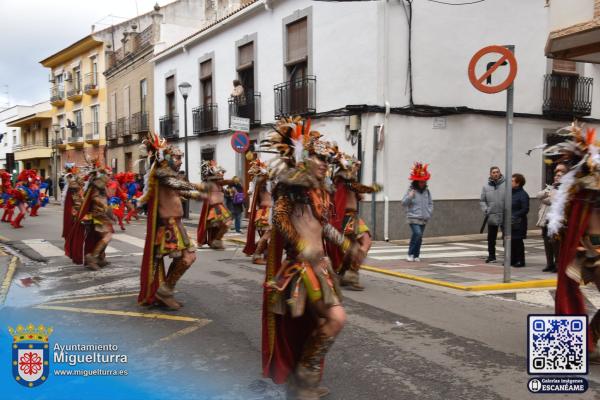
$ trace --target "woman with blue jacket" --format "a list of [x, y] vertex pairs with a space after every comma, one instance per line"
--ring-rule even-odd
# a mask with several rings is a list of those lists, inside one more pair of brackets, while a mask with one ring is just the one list
[[432, 215], [433, 209], [433, 203], [431, 194], [427, 186], [427, 182], [431, 176], [427, 169], [429, 165], [415, 162], [411, 170], [410, 180], [412, 181], [410, 187], [401, 201], [405, 209], [408, 222], [412, 233], [409, 245], [409, 249], [407, 257], [407, 261], [414, 262], [419, 262], [420, 250], [424, 231], [427, 224]]

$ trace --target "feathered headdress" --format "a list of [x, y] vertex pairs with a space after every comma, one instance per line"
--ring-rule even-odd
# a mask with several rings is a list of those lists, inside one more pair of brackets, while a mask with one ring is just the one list
[[226, 170], [217, 164], [215, 160], [208, 160], [202, 162], [201, 167], [201, 177], [203, 181], [213, 180], [218, 179], [222, 179], [224, 174], [225, 174]]
[[409, 179], [413, 181], [427, 181], [430, 179], [431, 175], [428, 170], [428, 168], [429, 164], [424, 164], [420, 162], [415, 162], [412, 167], [410, 172], [410, 176]]
[[248, 170], [248, 174], [253, 177], [258, 177], [267, 176], [268, 174], [268, 168], [267, 164], [263, 162], [259, 159], [255, 159], [250, 163], [250, 167]]
[[333, 160], [333, 168], [334, 166], [333, 175], [335, 177], [340, 177], [349, 180], [356, 179], [358, 175], [357, 175], [360, 168], [361, 162], [355, 157], [340, 151], [337, 149], [337, 145], [334, 145], [334, 149], [336, 152], [335, 156]]
[[559, 129], [558, 134], [567, 140], [549, 147], [543, 153], [552, 161], [565, 164], [570, 169], [561, 179], [559, 189], [554, 197], [547, 216], [549, 235], [557, 234], [563, 225], [569, 204], [576, 194], [583, 190], [594, 191], [600, 191], [600, 157], [599, 152], [600, 142], [596, 140], [595, 129], [588, 128], [584, 135], [583, 128], [577, 122], [573, 122], [570, 126]]
[[332, 157], [334, 153], [332, 146], [328, 143], [320, 139], [322, 136], [319, 132], [310, 130], [311, 124], [310, 120], [298, 116], [296, 117], [285, 118], [278, 121], [274, 131], [269, 135], [267, 139], [261, 142], [261, 147], [276, 151], [280, 156], [271, 161], [270, 165], [271, 177], [278, 176], [288, 169], [296, 167], [306, 159], [312, 155], [317, 155], [327, 157]]

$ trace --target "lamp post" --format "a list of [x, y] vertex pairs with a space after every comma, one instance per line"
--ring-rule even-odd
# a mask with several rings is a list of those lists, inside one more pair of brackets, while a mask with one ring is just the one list
[[[178, 85], [179, 89], [184, 101], [184, 146], [185, 168], [185, 177], [186, 181], [189, 181], [188, 156], [188, 146], [187, 135], [188, 131], [187, 120], [187, 99], [191, 89], [191, 84], [187, 82], [183, 82]], [[187, 199], [185, 203], [184, 218], [189, 218], [189, 199]]]
[[58, 191], [59, 187], [58, 182], [58, 166], [57, 162], [58, 150], [58, 141], [59, 127], [55, 127], [54, 132], [55, 133], [54, 137], [55, 137], [53, 149], [53, 164], [54, 164], [53, 168], [54, 170], [53, 189], [55, 200], [58, 200]]

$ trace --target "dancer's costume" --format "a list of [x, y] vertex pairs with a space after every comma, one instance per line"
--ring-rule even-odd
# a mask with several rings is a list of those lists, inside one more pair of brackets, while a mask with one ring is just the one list
[[[561, 243], [558, 264], [558, 277], [555, 308], [557, 314], [586, 314], [585, 303], [579, 285], [592, 282], [600, 289], [600, 159], [598, 155], [600, 143], [595, 136], [595, 130], [589, 128], [584, 135], [581, 127], [574, 123], [570, 127], [561, 129], [560, 134], [568, 133], [568, 140], [545, 149], [545, 154], [556, 161], [566, 163], [570, 170], [560, 179], [560, 186], [554, 198], [547, 216], [549, 235], [558, 235]], [[596, 344], [600, 337], [600, 312], [598, 310], [588, 326], [588, 349], [591, 359], [600, 360], [600, 352]]]
[[114, 177], [114, 179], [111, 179], [107, 185], [107, 189], [108, 205], [112, 208], [112, 213], [117, 219], [121, 230], [125, 230], [123, 220], [125, 216], [125, 211], [127, 196], [126, 192], [122, 189], [125, 181], [125, 173], [117, 173]]
[[206, 185], [209, 195], [202, 208], [197, 233], [197, 241], [199, 246], [207, 244], [214, 249], [224, 249], [222, 238], [228, 230], [232, 221], [232, 217], [230, 212], [223, 203], [224, 194], [223, 187], [235, 183], [231, 180], [224, 180], [224, 174], [226, 170], [216, 164], [214, 160], [209, 161], [204, 161], [201, 166], [201, 176]]
[[0, 177], [2, 182], [1, 191], [0, 204], [4, 210], [3, 215], [1, 221], [11, 223], [14, 212], [16, 201], [14, 195], [14, 190], [12, 186], [12, 175], [8, 171], [4, 170], [0, 170]]
[[[272, 198], [270, 190], [270, 183], [268, 179], [268, 174], [267, 165], [257, 158], [251, 164], [247, 174], [253, 177], [253, 187], [252, 199], [250, 205], [250, 214], [245, 247], [242, 251], [247, 255], [253, 257], [253, 263], [258, 264], [266, 264], [266, 258], [271, 226], [270, 219], [272, 204]], [[260, 234], [258, 243], [255, 243], [256, 233]]]
[[[182, 304], [174, 299], [174, 290], [178, 281], [196, 259], [196, 247], [190, 239], [182, 222], [183, 212], [181, 197], [192, 199], [206, 198], [205, 187], [201, 184], [195, 184], [179, 179], [177, 172], [181, 164], [182, 153], [178, 148], [167, 145], [166, 141], [155, 134], [150, 133], [144, 141], [151, 166], [145, 177], [145, 187], [140, 203], [148, 206], [147, 230], [140, 279], [141, 288], [138, 298], [138, 303], [149, 306], [157, 303], [173, 310], [179, 309]], [[173, 259], [167, 273], [165, 273], [164, 258], [168, 256]]]
[[26, 208], [29, 203], [34, 200], [36, 195], [30, 187], [33, 183], [38, 173], [34, 170], [23, 170], [18, 176], [17, 183], [13, 192], [13, 197], [15, 201], [15, 207], [19, 209], [19, 213], [15, 219], [10, 224], [15, 228], [22, 228], [21, 222], [24, 218], [26, 214]]
[[83, 200], [75, 223], [69, 233], [70, 249], [70, 256], [75, 264], [84, 264], [88, 269], [97, 270], [109, 264], [106, 260], [105, 251], [114, 233], [113, 224], [114, 217], [107, 201], [106, 187], [110, 179], [110, 168], [103, 166], [96, 160], [86, 160], [89, 164], [86, 179]]
[[40, 207], [44, 207], [49, 203], [49, 198], [47, 193], [48, 185], [47, 183], [41, 181], [41, 177], [37, 174], [29, 186], [33, 194], [32, 198], [29, 203], [30, 211], [30, 216], [35, 217], [39, 215], [38, 211]]
[[[338, 151], [334, 160], [334, 176], [333, 180], [335, 193], [333, 204], [334, 209], [330, 218], [330, 223], [348, 238], [359, 243], [365, 255], [369, 251], [371, 244], [371, 234], [369, 228], [358, 214], [358, 206], [363, 194], [377, 193], [382, 189], [381, 185], [375, 184], [369, 186], [361, 184], [357, 178], [361, 163], [356, 158]], [[343, 256], [342, 252], [334, 246], [328, 245], [328, 251], [334, 270], [340, 275], [341, 286], [345, 286], [352, 290], [364, 290], [359, 279], [359, 271], [362, 260], [351, 261]]]
[[65, 166], [64, 176], [65, 184], [62, 195], [63, 213], [63, 227], [62, 236], [65, 240], [64, 250], [66, 256], [71, 257], [71, 251], [72, 245], [69, 239], [73, 227], [77, 222], [77, 217], [83, 201], [83, 194], [84, 180], [79, 174], [79, 170], [74, 163], [66, 163]]
[[123, 189], [127, 194], [127, 202], [126, 202], [128, 211], [125, 219], [128, 224], [130, 223], [132, 217], [137, 220], [139, 219], [137, 209], [138, 200], [142, 195], [139, 185], [135, 182], [135, 175], [131, 172], [126, 173], [126, 177]]
[[[341, 294], [337, 284], [337, 277], [324, 251], [323, 241], [330, 241], [341, 247], [343, 251], [355, 254], [360, 249], [328, 223], [329, 194], [324, 185], [325, 172], [318, 172], [332, 154], [331, 148], [319, 139], [320, 134], [310, 131], [310, 122], [297, 119], [278, 122], [276, 130], [263, 145], [267, 145], [281, 154], [271, 165], [272, 177], [275, 181], [272, 236], [270, 241], [263, 300], [262, 354], [263, 374], [277, 383], [287, 382], [289, 399], [318, 399], [324, 357], [334, 342], [334, 337], [325, 335], [324, 327], [328, 320], [321, 324], [316, 309], [329, 311], [331, 307], [341, 306]], [[282, 259], [285, 249], [286, 259]]]

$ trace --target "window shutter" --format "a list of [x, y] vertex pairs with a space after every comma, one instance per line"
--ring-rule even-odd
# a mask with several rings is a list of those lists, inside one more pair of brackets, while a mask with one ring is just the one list
[[308, 55], [307, 32], [307, 19], [305, 18], [287, 25], [287, 62], [290, 62], [298, 60], [305, 59]]
[[200, 79], [206, 79], [211, 77], [212, 75], [212, 60], [208, 60], [200, 64]]
[[166, 79], [166, 94], [175, 92], [175, 77], [173, 76], [171, 76]]
[[251, 65], [254, 60], [254, 44], [255, 43], [251, 42], [247, 44], [239, 47], [239, 67], [245, 67]]

